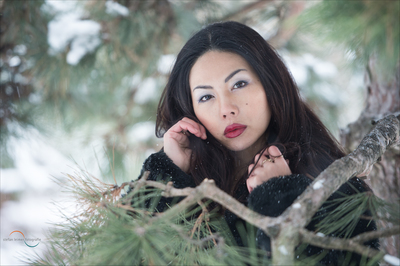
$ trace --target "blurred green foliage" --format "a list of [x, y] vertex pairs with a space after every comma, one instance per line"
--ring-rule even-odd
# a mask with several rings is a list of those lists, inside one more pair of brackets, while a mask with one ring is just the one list
[[305, 11], [301, 16], [300, 23], [304, 29], [312, 32], [321, 39], [336, 43], [341, 44], [343, 48], [349, 52], [356, 63], [366, 65], [370, 56], [376, 56], [379, 63], [379, 74], [384, 78], [389, 78], [393, 76], [397, 69], [399, 64], [400, 40], [400, 1], [395, 0], [373, 1], [330, 1], [326, 0], [313, 6]]

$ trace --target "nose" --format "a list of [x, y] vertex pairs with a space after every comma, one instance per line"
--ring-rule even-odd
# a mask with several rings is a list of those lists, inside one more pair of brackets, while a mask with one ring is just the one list
[[221, 110], [221, 114], [224, 119], [229, 117], [232, 116], [237, 116], [239, 111], [237, 105], [233, 102], [230, 100], [224, 100], [219, 104], [221, 104], [220, 106]]

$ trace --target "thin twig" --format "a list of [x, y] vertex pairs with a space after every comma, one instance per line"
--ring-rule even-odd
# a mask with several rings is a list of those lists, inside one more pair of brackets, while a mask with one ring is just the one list
[[344, 250], [354, 252], [366, 256], [370, 258], [379, 255], [382, 257], [386, 254], [380, 251], [363, 245], [351, 239], [345, 239], [333, 237], [324, 236], [320, 236], [313, 233], [303, 228], [299, 230], [301, 241], [303, 243], [308, 243], [322, 248], [329, 249]]
[[400, 234], [400, 226], [398, 225], [396, 225], [396, 226], [375, 231], [372, 231], [360, 234], [350, 239], [353, 240], [351, 241], [362, 243], [366, 242], [366, 241], [374, 239], [379, 238], [387, 237]]

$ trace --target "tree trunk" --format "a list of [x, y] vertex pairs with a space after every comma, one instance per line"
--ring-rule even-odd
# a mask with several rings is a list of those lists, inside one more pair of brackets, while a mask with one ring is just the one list
[[[400, 115], [400, 101], [399, 66], [390, 80], [384, 80], [376, 68], [376, 58], [370, 58], [365, 77], [365, 84], [367, 92], [366, 102], [366, 106], [357, 121], [348, 125], [346, 129], [341, 131], [341, 142], [347, 152], [353, 151], [359, 144], [361, 140], [371, 129], [376, 120], [390, 114]], [[381, 161], [376, 163], [370, 173], [375, 178], [365, 180], [370, 186], [375, 194], [386, 201], [393, 203], [400, 198], [400, 148], [397, 146], [387, 150], [385, 154], [381, 156]], [[400, 235], [381, 240], [381, 249], [390, 254], [399, 257], [400, 255]], [[391, 223], [387, 225], [381, 224], [379, 226], [392, 227]]]

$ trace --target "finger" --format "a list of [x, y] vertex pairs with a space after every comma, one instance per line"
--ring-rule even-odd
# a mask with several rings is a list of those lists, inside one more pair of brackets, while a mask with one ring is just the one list
[[257, 163], [257, 167], [264, 167], [265, 164], [270, 163], [272, 162], [273, 164], [274, 160], [274, 159], [269, 158], [263, 154], [260, 157], [260, 158]]
[[253, 168], [255, 168], [255, 164], [250, 164], [248, 167], [248, 174], [252, 173], [251, 174], [252, 176], [254, 171]]
[[250, 193], [258, 186], [264, 182], [260, 177], [259, 175], [255, 175], [250, 177], [246, 180], [246, 184], [249, 192]]
[[263, 154], [256, 154], [254, 158], [254, 163], [256, 164], [260, 164], [260, 161], [264, 159], [265, 159], [265, 155], [264, 157]]
[[282, 153], [280, 151], [276, 146], [273, 145], [269, 147], [264, 151], [263, 155], [264, 154], [265, 156], [269, 155], [268, 156], [279, 158], [277, 157], [282, 157]]
[[186, 131], [198, 137], [202, 136], [201, 135], [201, 133], [198, 128], [190, 123], [181, 120], [181, 121], [178, 122], [173, 126], [169, 129], [167, 133], [170, 132], [181, 133]]
[[266, 161], [263, 165], [262, 169], [263, 169], [272, 176], [278, 176], [289, 175], [292, 173], [288, 164], [288, 160], [285, 160], [282, 155], [281, 157], [275, 158], [276, 159], [271, 158]]
[[205, 127], [202, 125], [194, 121], [193, 120], [186, 117], [183, 117], [181, 121], [185, 122], [190, 124], [200, 132], [200, 135], [195, 135], [198, 137], [203, 138], [201, 139], [205, 139], [207, 138], [206, 131]]
[[250, 184], [250, 180], [251, 181], [249, 177], [246, 181], [247, 188], [250, 194], [253, 190], [253, 188]]

